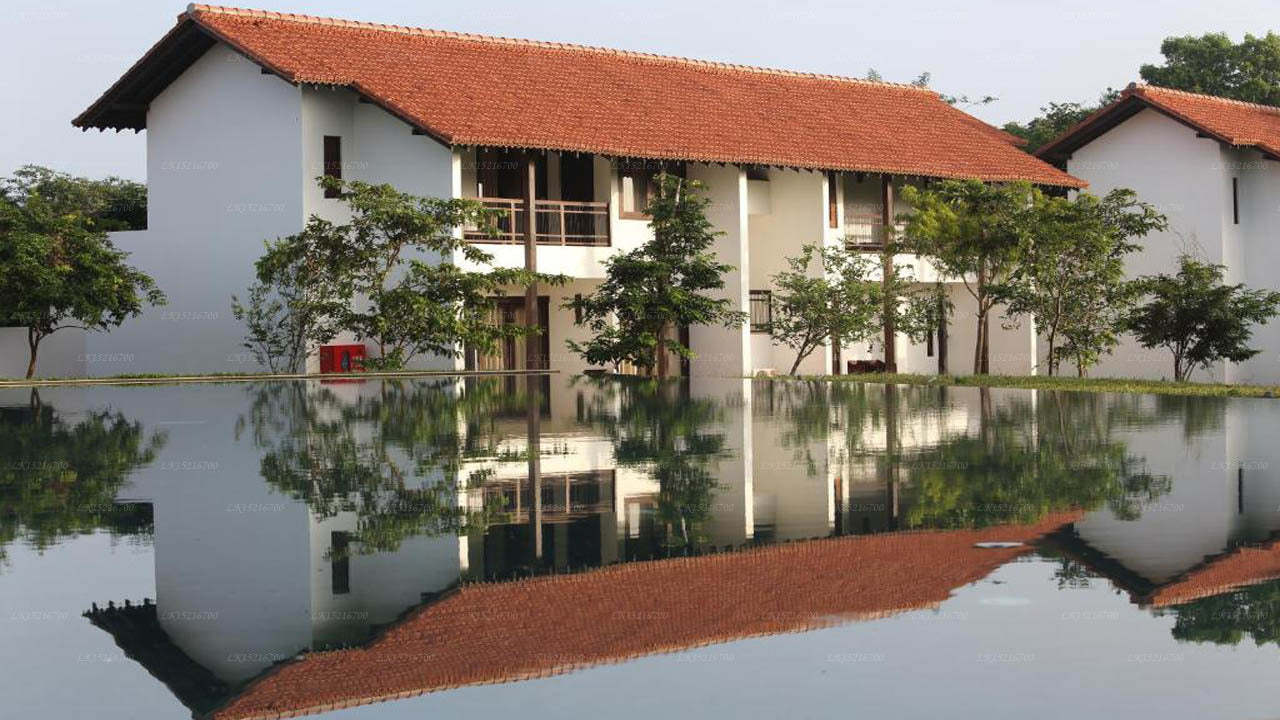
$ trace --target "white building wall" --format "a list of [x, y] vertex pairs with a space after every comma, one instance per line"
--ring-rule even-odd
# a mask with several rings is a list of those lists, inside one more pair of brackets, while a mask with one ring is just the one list
[[[114, 234], [118, 246], [131, 253], [129, 263], [151, 274], [169, 297], [168, 306], [149, 310], [112, 332], [87, 335], [85, 353], [108, 360], [86, 364], [85, 374], [239, 372], [260, 369], [242, 350], [243, 327], [231, 315], [231, 294], [243, 295], [253, 277], [252, 261], [262, 254], [263, 241], [299, 230], [304, 216], [300, 171], [303, 161], [299, 134], [300, 90], [275, 76], [262, 74], [257, 66], [221, 44], [212, 48], [152, 102], [148, 111], [147, 150], [148, 184], [148, 230]], [[59, 368], [53, 364], [40, 368], [40, 375], [52, 375]]]
[[[1210, 262], [1220, 263], [1238, 252], [1224, 233], [1224, 220], [1230, 223], [1230, 172], [1224, 167], [1223, 155], [1216, 140], [1197, 137], [1194, 130], [1148, 108], [1076, 151], [1066, 165], [1068, 172], [1089, 182], [1088, 192], [1101, 196], [1116, 188], [1134, 189], [1139, 199], [1154, 206], [1169, 219], [1168, 231], [1150, 234], [1140, 241], [1141, 249], [1130, 256], [1126, 266], [1130, 276], [1176, 272], [1178, 255], [1188, 252]], [[1103, 377], [1172, 378], [1173, 368], [1172, 354], [1162, 349], [1146, 349], [1127, 336], [1113, 354], [1103, 360], [1090, 374]], [[1222, 368], [1210, 373], [1196, 371], [1195, 380], [1224, 379]], [[1063, 374], [1074, 374], [1074, 367], [1064, 366]]]
[[[706, 195], [711, 201], [706, 214], [715, 229], [723, 233], [712, 248], [719, 260], [736, 268], [724, 276], [725, 288], [714, 295], [730, 299], [733, 309], [747, 311], [750, 274], [748, 239], [747, 184], [745, 171], [735, 166], [694, 164], [688, 167], [688, 178], [704, 182]], [[749, 375], [751, 368], [749, 325], [745, 322], [731, 329], [720, 326], [694, 326], [690, 332], [691, 350], [697, 355], [691, 365], [691, 374], [704, 376], [739, 377]]]
[[[827, 242], [826, 175], [819, 173], [770, 169], [768, 181], [748, 181], [749, 188], [755, 191], [754, 209], [765, 211], [748, 213], [748, 246], [750, 255], [749, 290], [778, 290], [772, 278], [779, 273], [789, 269], [788, 258], [799, 257], [805, 244], [821, 246]], [[780, 373], [788, 372], [795, 360], [796, 350], [785, 345], [773, 342], [767, 333], [750, 333], [751, 370], [773, 369]], [[827, 345], [817, 349], [801, 363], [797, 371], [801, 374], [822, 374], [831, 372], [831, 353]], [[821, 261], [815, 261], [809, 271], [815, 274], [823, 272]]]

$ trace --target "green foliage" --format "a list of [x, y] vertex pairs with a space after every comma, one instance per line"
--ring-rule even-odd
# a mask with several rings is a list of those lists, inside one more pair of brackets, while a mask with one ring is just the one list
[[[476, 271], [463, 269], [454, 260], [481, 266], [490, 265], [493, 255], [460, 238], [454, 231], [461, 226], [490, 226], [491, 214], [475, 200], [423, 198], [396, 191], [392, 186], [321, 178], [323, 186], [337, 190], [353, 216], [350, 223], [338, 225], [312, 215], [302, 232], [268, 244], [266, 254], [257, 263], [258, 283], [269, 287], [280, 302], [276, 309], [267, 298], [268, 289], [261, 290], [263, 304], [255, 315], [252, 297], [243, 317], [253, 320], [246, 343], [255, 351], [277, 350], [285, 358], [292, 354], [300, 334], [311, 345], [325, 344], [343, 330], [377, 346], [377, 354], [365, 362], [372, 369], [397, 370], [424, 353], [457, 358], [463, 346], [490, 353], [502, 338], [537, 333], [537, 328], [491, 322], [496, 297], [504, 295], [506, 287], [535, 283], [560, 284], [565, 277], [531, 273], [523, 269], [498, 268]], [[274, 317], [284, 317], [293, 327], [281, 337], [255, 330]]]
[[[114, 247], [106, 232], [119, 222], [103, 215], [108, 210], [95, 202], [95, 193], [78, 181], [28, 167], [27, 174], [4, 180], [4, 193], [0, 201], [0, 323], [27, 328], [29, 355], [27, 378], [34, 375], [40, 341], [59, 330], [72, 327], [90, 331], [107, 331], [142, 313], [145, 304], [162, 305], [166, 299], [151, 277], [125, 263], [129, 254]], [[46, 197], [45, 190], [55, 193]]]
[[1178, 640], [1236, 646], [1247, 636], [1258, 646], [1268, 643], [1280, 644], [1280, 582], [1272, 581], [1201, 599], [1160, 611], [1160, 615], [1172, 615], [1175, 619], [1171, 634]]
[[667, 553], [694, 554], [703, 550], [710, 539], [707, 523], [711, 516], [719, 462], [731, 455], [724, 431], [724, 403], [716, 399], [692, 396], [687, 379], [618, 378], [609, 380], [588, 380], [598, 391], [586, 417], [614, 443], [616, 461], [619, 466], [643, 469], [659, 485], [655, 513], [663, 532], [663, 545]]
[[879, 339], [887, 314], [892, 312], [897, 329], [918, 341], [939, 325], [939, 297], [935, 286], [917, 288], [905, 268], [896, 266], [888, 282], [883, 282], [879, 259], [864, 253], [844, 248], [806, 244], [799, 255], [787, 259], [788, 269], [770, 276], [773, 283], [771, 338], [797, 351], [790, 372], [794, 376], [801, 362], [821, 346], [837, 343], [841, 346], [862, 342], [874, 342]]
[[1163, 65], [1144, 64], [1140, 70], [1141, 79], [1153, 85], [1269, 105], [1280, 105], [1280, 36], [1269, 31], [1264, 37], [1246, 34], [1240, 43], [1235, 43], [1224, 33], [1209, 33], [1199, 36], [1168, 37], [1161, 43], [1161, 54], [1166, 58]]
[[1223, 283], [1225, 268], [1184, 255], [1179, 257], [1179, 271], [1174, 275], [1162, 274], [1140, 278], [1137, 282], [1138, 291], [1149, 300], [1132, 312], [1126, 322], [1127, 327], [1146, 348], [1164, 347], [1174, 355], [1174, 380], [1185, 382], [1196, 367], [1207, 369], [1221, 360], [1240, 362], [1257, 355], [1259, 351], [1248, 346], [1254, 324], [1264, 324], [1276, 315], [1280, 300], [1280, 292], [1248, 289], [1243, 284], [1229, 285]]
[[151, 531], [150, 510], [143, 505], [116, 505], [115, 496], [132, 471], [153, 461], [166, 439], [161, 433], [147, 434], [140, 424], [116, 412], [96, 410], [78, 414], [74, 419], [65, 418], [42, 402], [34, 389], [28, 406], [0, 407], [0, 496], [0, 559], [4, 559], [4, 547], [18, 538], [42, 551], [63, 538], [104, 529], [119, 535], [148, 535]]
[[660, 377], [667, 377], [670, 352], [682, 357], [694, 357], [690, 349], [671, 336], [677, 328], [698, 325], [740, 326], [747, 318], [727, 299], [710, 297], [704, 293], [724, 288], [723, 276], [734, 268], [719, 262], [711, 248], [718, 234], [704, 213], [711, 200], [702, 196], [700, 183], [663, 172], [658, 178], [658, 192], [648, 207], [654, 237], [630, 252], [613, 255], [606, 262], [605, 279], [594, 293], [567, 301], [563, 307], [580, 310], [583, 324], [590, 328], [594, 337], [585, 343], [567, 342], [569, 348], [583, 356], [589, 363], [613, 366], [628, 363]]
[[1027, 141], [1024, 150], [1029, 153], [1033, 153], [1040, 148], [1118, 97], [1119, 91], [1109, 88], [1099, 96], [1097, 103], [1087, 104], [1072, 102], [1052, 102], [1040, 108], [1041, 114], [1024, 124], [1014, 121], [1008, 122], [1002, 127], [1004, 131]]
[[56, 214], [63, 215], [77, 213], [93, 220], [95, 228], [105, 231], [132, 230], [145, 229], [147, 224], [147, 189], [143, 184], [113, 176], [99, 180], [73, 176], [36, 165], [25, 165], [14, 171], [12, 177], [0, 179], [0, 197], [6, 202], [21, 206], [26, 205], [31, 196], [38, 196], [51, 206]]
[[1052, 512], [1075, 509], [1092, 510], [1106, 505], [1121, 519], [1136, 519], [1142, 505], [1167, 493], [1172, 486], [1168, 477], [1146, 474], [1143, 459], [1132, 455], [1115, 430], [1136, 423], [1134, 405], [1114, 402], [1106, 396], [1064, 393], [1043, 393], [1035, 404], [1018, 399], [993, 409], [987, 389], [982, 389], [980, 428], [978, 434], [963, 434], [900, 460], [905, 473], [904, 501], [907, 527], [978, 527], [1010, 523], [1033, 523]]
[[1022, 273], [1002, 289], [1001, 297], [1010, 313], [1029, 315], [1048, 342], [1048, 375], [1057, 375], [1063, 359], [1074, 361], [1081, 376], [1117, 345], [1123, 322], [1136, 297], [1136, 286], [1126, 280], [1125, 257], [1138, 247], [1130, 240], [1166, 228], [1166, 219], [1152, 207], [1138, 201], [1132, 190], [1116, 189], [1101, 198], [1086, 193], [1070, 198], [1034, 194], [1031, 209], [1035, 216], [1027, 262]]
[[348, 403], [328, 390], [297, 381], [250, 386], [252, 402], [249, 412], [237, 422], [236, 437], [247, 431], [263, 453], [259, 470], [268, 485], [293, 498], [304, 501], [318, 518], [333, 517], [344, 511], [357, 514], [356, 552], [362, 554], [397, 549], [406, 538], [421, 535], [464, 534], [503, 519], [500, 508], [464, 502], [492, 473], [492, 469], [464, 470], [464, 463], [509, 462], [513, 454], [509, 442], [494, 426], [498, 418], [527, 408], [526, 392], [511, 393], [497, 378], [471, 381], [458, 393], [452, 379], [425, 382], [383, 381], [381, 393]]
[[915, 211], [899, 218], [904, 225], [902, 249], [915, 253], [931, 263], [942, 277], [960, 281], [974, 299], [977, 328], [973, 374], [989, 373], [989, 316], [999, 300], [1022, 275], [1031, 261], [1031, 240], [1038, 218], [1034, 208], [1042, 204], [1040, 191], [1025, 183], [989, 185], [976, 180], [946, 180], [925, 188], [905, 187], [901, 196]]
[[838, 248], [805, 244], [799, 255], [785, 260], [790, 268], [771, 276], [773, 284], [771, 338], [797, 351], [790, 373], [794, 376], [802, 361], [820, 347], [834, 343], [844, 345], [873, 339], [880, 330], [884, 305], [880, 280], [869, 277], [878, 266], [867, 255]]

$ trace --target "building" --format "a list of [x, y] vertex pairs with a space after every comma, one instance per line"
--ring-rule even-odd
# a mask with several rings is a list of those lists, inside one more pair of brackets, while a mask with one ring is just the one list
[[[1280, 156], [1280, 109], [1146, 85], [1132, 84], [1113, 101], [1036, 153], [1089, 183], [1090, 192], [1101, 195], [1115, 188], [1128, 188], [1168, 217], [1169, 230], [1143, 238], [1141, 249], [1128, 259], [1131, 276], [1176, 272], [1177, 257], [1185, 252], [1226, 267], [1226, 281], [1256, 288], [1280, 288], [1271, 270], [1280, 259], [1274, 239], [1280, 228], [1280, 167], [1273, 162]], [[1197, 371], [1195, 379], [1231, 382], [1280, 383], [1280, 322], [1256, 328], [1252, 345], [1263, 352], [1242, 364], [1224, 363], [1208, 372]], [[1147, 350], [1129, 338], [1095, 370], [1098, 375], [1157, 378], [1172, 376], [1172, 355], [1166, 350]]]
[[[230, 315], [230, 297], [248, 287], [263, 241], [296, 232], [311, 215], [341, 222], [345, 209], [314, 182], [323, 173], [392, 185], [422, 196], [476, 198], [506, 215], [501, 237], [466, 236], [492, 250], [498, 265], [523, 265], [527, 203], [535, 207], [536, 267], [575, 278], [540, 299], [541, 348], [504, 347], [495, 357], [429, 357], [420, 366], [440, 369], [541, 367], [570, 372], [586, 367], [564, 344], [585, 334], [561, 303], [598, 285], [608, 256], [637, 247], [650, 233], [644, 209], [654, 173], [662, 167], [707, 184], [711, 219], [722, 234], [715, 251], [733, 267], [723, 293], [753, 321], [739, 328], [692, 327], [685, 332], [697, 356], [688, 373], [736, 376], [790, 367], [793, 354], [768, 340], [770, 278], [805, 244], [851, 242], [873, 253], [882, 241], [884, 223], [906, 208], [891, 202], [903, 185], [938, 178], [973, 178], [1075, 188], [1084, 183], [1018, 149], [1013, 138], [946, 104], [932, 91], [915, 87], [588, 47], [500, 38], [260, 11], [191, 5], [171, 30], [73, 123], [80, 128], [147, 131], [149, 229], [114, 237], [169, 295], [170, 304], [109, 334], [76, 340], [85, 365], [44, 357], [44, 374], [237, 371], [257, 369], [240, 348], [243, 329]], [[948, 343], [953, 358], [971, 357], [974, 338], [968, 296], [954, 283], [955, 327], [915, 346], [895, 336], [892, 357], [901, 371], [935, 371]], [[1034, 368], [1034, 330], [1026, 323], [993, 336], [993, 373], [1029, 373]], [[882, 348], [849, 347], [815, 353], [800, 369], [811, 374], [839, 369], [851, 359], [882, 357]], [[513, 288], [503, 318], [523, 318], [522, 288]], [[900, 256], [922, 282], [932, 282], [932, 270]]]

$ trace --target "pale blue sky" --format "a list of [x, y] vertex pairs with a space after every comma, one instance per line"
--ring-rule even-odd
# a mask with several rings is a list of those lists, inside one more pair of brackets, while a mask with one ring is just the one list
[[[578, 43], [808, 71], [861, 76], [873, 66], [888, 80], [908, 81], [924, 69], [933, 73], [935, 89], [954, 94], [997, 95], [1000, 101], [972, 112], [991, 123], [1030, 118], [1046, 101], [1091, 101], [1107, 85], [1119, 87], [1136, 78], [1141, 63], [1159, 60], [1159, 41], [1166, 36], [1225, 30], [1238, 40], [1245, 32], [1264, 33], [1280, 20], [1274, 0], [1162, 0], [1061, 3], [1038, 0], [915, 0], [911, 2], [799, 0], [789, 2], [650, 0], [623, 3], [574, 0], [429, 2], [406, 0], [259, 0], [252, 7], [408, 25]], [[141, 179], [146, 175], [141, 135], [75, 131], [69, 123], [171, 26], [186, 4], [169, 0], [3, 0], [0, 17], [0, 89], [8, 111], [0, 114], [0, 174], [30, 162], [93, 176], [112, 174]]]

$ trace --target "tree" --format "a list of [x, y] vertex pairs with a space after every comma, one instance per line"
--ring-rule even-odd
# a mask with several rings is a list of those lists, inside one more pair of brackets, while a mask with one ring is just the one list
[[496, 297], [504, 294], [506, 287], [532, 283], [561, 284], [564, 276], [530, 273], [521, 268], [492, 268], [481, 271], [465, 270], [452, 260], [456, 257], [469, 264], [484, 266], [492, 262], [492, 255], [454, 233], [459, 226], [491, 226], [490, 212], [474, 200], [423, 198], [397, 191], [394, 187], [321, 177], [321, 185], [337, 191], [353, 215], [349, 224], [337, 225], [312, 215], [302, 232], [271, 243], [258, 265], [261, 280], [279, 283], [300, 272], [308, 273], [317, 286], [308, 285], [294, 303], [282, 302], [282, 309], [303, 314], [307, 342], [323, 345], [344, 330], [377, 346], [377, 356], [366, 361], [368, 367], [397, 370], [424, 353], [458, 358], [461, 345], [483, 352], [491, 351], [502, 338], [535, 334], [538, 328], [491, 322]]
[[1254, 324], [1264, 324], [1276, 315], [1280, 300], [1280, 292], [1248, 289], [1242, 284], [1228, 285], [1223, 282], [1225, 267], [1203, 262], [1187, 255], [1181, 255], [1177, 275], [1161, 274], [1139, 278], [1137, 287], [1142, 296], [1150, 299], [1131, 313], [1126, 322], [1127, 328], [1145, 348], [1164, 347], [1173, 353], [1175, 381], [1186, 381], [1197, 367], [1209, 369], [1211, 365], [1222, 360], [1241, 362], [1257, 355], [1259, 351], [1248, 346]]
[[583, 356], [588, 362], [617, 366], [625, 361], [665, 379], [668, 374], [670, 353], [692, 358], [690, 349], [671, 336], [677, 328], [698, 325], [741, 326], [746, 320], [745, 313], [735, 310], [728, 299], [710, 297], [704, 293], [724, 288], [724, 275], [734, 267], [719, 262], [711, 248], [718, 234], [704, 214], [710, 201], [701, 195], [702, 183], [663, 172], [658, 178], [658, 192], [649, 207], [653, 237], [637, 249], [610, 257], [606, 262], [605, 279], [594, 293], [575, 298], [563, 305], [581, 312], [582, 321], [595, 335], [587, 343], [568, 342], [569, 348]]
[[104, 230], [113, 223], [95, 218], [101, 208], [72, 206], [66, 196], [45, 197], [39, 183], [19, 177], [6, 180], [4, 196], [0, 201], [0, 323], [27, 329], [29, 360], [26, 377], [34, 376], [40, 343], [52, 333], [69, 327], [102, 332], [121, 325], [126, 319], [140, 315], [145, 304], [162, 305], [166, 299], [150, 276], [126, 264], [127, 253], [116, 248]]
[[330, 223], [312, 221], [299, 234], [267, 244], [267, 253], [255, 263], [256, 281], [250, 286], [247, 305], [232, 295], [233, 316], [246, 324], [247, 331], [243, 345], [259, 363], [266, 366], [274, 373], [302, 372], [308, 355], [318, 346], [317, 338], [334, 336], [338, 331], [335, 318], [341, 317], [341, 308], [333, 307], [333, 300], [340, 295], [331, 275], [319, 267], [321, 255], [318, 243], [334, 231]]
[[1261, 38], [1247, 33], [1239, 44], [1235, 43], [1224, 33], [1209, 33], [1199, 36], [1168, 37], [1161, 43], [1161, 54], [1166, 58], [1163, 65], [1144, 64], [1140, 70], [1141, 79], [1153, 85], [1269, 105], [1280, 105], [1280, 35], [1269, 32]]
[[932, 264], [942, 277], [959, 279], [974, 299], [977, 328], [973, 370], [974, 374], [988, 374], [990, 367], [990, 314], [1009, 284], [1020, 278], [1029, 260], [1030, 237], [1035, 218], [1032, 209], [1038, 201], [1039, 191], [1022, 182], [996, 186], [973, 180], [946, 180], [924, 189], [910, 186], [903, 189], [903, 200], [916, 210], [899, 218], [905, 223], [903, 249], [917, 254]]
[[798, 256], [787, 258], [788, 269], [773, 275], [771, 279], [776, 289], [772, 296], [771, 338], [795, 350], [796, 357], [789, 374], [795, 375], [801, 362], [821, 346], [833, 343], [846, 344], [873, 339], [880, 328], [883, 304], [881, 283], [868, 277], [877, 266], [866, 255], [837, 248], [806, 244]]
[[798, 256], [786, 259], [789, 268], [770, 277], [776, 289], [772, 296], [772, 320], [769, 332], [773, 339], [795, 350], [797, 354], [789, 373], [794, 376], [803, 360], [820, 347], [878, 341], [887, 316], [891, 312], [897, 329], [918, 342], [937, 326], [939, 302], [933, 287], [914, 288], [912, 277], [900, 267], [895, 267], [888, 283], [873, 275], [881, 273], [882, 263], [867, 254], [842, 247], [804, 245]]
[[1002, 128], [1005, 132], [1027, 140], [1024, 150], [1029, 153], [1033, 153], [1040, 148], [1118, 97], [1119, 91], [1109, 88], [1101, 94], [1096, 103], [1090, 104], [1071, 102], [1052, 102], [1040, 108], [1041, 114], [1024, 124], [1013, 121], [1006, 123]]
[[1048, 375], [1057, 375], [1063, 359], [1073, 359], [1081, 377], [1118, 343], [1124, 319], [1135, 298], [1134, 285], [1126, 281], [1124, 258], [1138, 247], [1130, 240], [1166, 227], [1165, 218], [1152, 207], [1139, 201], [1131, 190], [1117, 189], [1100, 198], [1083, 192], [1073, 199], [1035, 194], [1033, 204], [1032, 242], [1023, 274], [1006, 287], [1002, 298], [1011, 314], [1029, 314], [1048, 343]]
[[4, 559], [6, 546], [18, 539], [41, 551], [64, 538], [106, 529], [114, 535], [138, 537], [150, 535], [153, 528], [149, 503], [116, 503], [116, 496], [134, 471], [153, 462], [168, 437], [162, 432], [147, 432], [142, 424], [114, 410], [80, 409], [64, 413], [42, 400], [38, 391], [32, 388], [27, 405], [0, 406], [0, 475], [0, 565]]
[[36, 165], [25, 165], [14, 171], [13, 176], [0, 181], [0, 197], [17, 205], [24, 205], [33, 194], [42, 198], [60, 214], [76, 212], [93, 219], [98, 229], [108, 231], [145, 229], [147, 222], [147, 190], [144, 184], [112, 176], [99, 180], [73, 176]]

